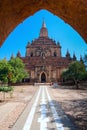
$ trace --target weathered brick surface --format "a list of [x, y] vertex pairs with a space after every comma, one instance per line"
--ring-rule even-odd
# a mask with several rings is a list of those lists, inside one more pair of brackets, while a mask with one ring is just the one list
[[11, 0], [1, 0], [0, 3], [0, 45], [2, 45], [2, 44], [11, 31], [20, 23], [26, 18], [29, 16], [33, 15], [36, 12], [41, 9], [46, 9], [56, 15], [63, 19], [66, 23], [70, 24], [73, 28], [79, 32], [79, 33], [85, 40], [87, 43], [87, 0], [31, 0], [17, 0], [19, 1]]

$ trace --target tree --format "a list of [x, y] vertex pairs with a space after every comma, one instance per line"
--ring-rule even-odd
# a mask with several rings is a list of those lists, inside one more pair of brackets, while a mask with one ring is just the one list
[[11, 97], [12, 95], [13, 87], [9, 86], [10, 87], [5, 86], [1, 86], [3, 87], [0, 87], [0, 92], [3, 92], [3, 97], [5, 101], [5, 93], [11, 92], [10, 93]]
[[86, 69], [85, 76], [84, 74], [84, 79], [87, 80], [87, 54], [85, 54], [83, 59]]
[[[9, 75], [12, 71], [12, 68], [6, 59], [2, 60], [0, 60], [0, 81], [3, 83], [8, 83], [9, 79]], [[5, 100], [5, 93], [10, 92], [14, 91], [13, 90], [13, 87], [9, 86], [8, 88], [6, 85], [0, 87], [0, 92], [3, 92], [4, 98]]]
[[25, 71], [25, 67], [22, 61], [22, 60], [17, 57], [18, 58], [11, 58], [9, 62], [10, 66], [11, 64], [12, 70], [12, 71], [9, 75], [9, 81], [14, 83], [17, 82], [21, 82], [23, 78], [27, 77], [28, 73]]
[[86, 53], [84, 57], [83, 61], [84, 59], [84, 63], [86, 66], [87, 69], [87, 54]]
[[8, 77], [9, 73], [13, 70], [11, 70], [11, 66], [10, 65], [6, 59], [2, 60], [0, 60], [0, 80], [4, 83], [8, 83]]
[[5, 93], [8, 92], [12, 92], [13, 91], [13, 87], [10, 86], [10, 83], [14, 83], [19, 82], [28, 75], [26, 71], [25, 70], [24, 65], [21, 59], [17, 58], [11, 58], [10, 61], [5, 60], [7, 59], [1, 60], [0, 61], [0, 81], [4, 83], [8, 83], [8, 87], [6, 86], [1, 86], [0, 88], [0, 92], [3, 92], [4, 96], [4, 100], [5, 98]]
[[9, 86], [11, 84], [9, 83], [14, 83], [22, 81], [22, 79], [26, 77], [28, 75], [26, 71], [25, 70], [24, 64], [23, 63], [21, 59], [17, 58], [11, 58], [9, 61], [5, 60], [5, 59], [0, 61], [0, 80], [4, 83], [8, 83]]
[[84, 78], [86, 74], [86, 70], [85, 66], [82, 62], [76, 61], [72, 63], [71, 63], [66, 71], [62, 73], [62, 77], [66, 80], [70, 80], [69, 79], [73, 80], [75, 84], [77, 89], [79, 88], [78, 84], [80, 80], [84, 79]]

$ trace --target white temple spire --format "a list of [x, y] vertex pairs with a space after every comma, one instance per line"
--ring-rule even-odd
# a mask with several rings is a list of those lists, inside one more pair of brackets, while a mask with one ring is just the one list
[[46, 24], [44, 18], [43, 19], [42, 27], [45, 28], [46, 28]]
[[43, 18], [42, 26], [40, 30], [40, 37], [48, 37], [48, 31], [46, 27], [46, 25], [44, 20]]

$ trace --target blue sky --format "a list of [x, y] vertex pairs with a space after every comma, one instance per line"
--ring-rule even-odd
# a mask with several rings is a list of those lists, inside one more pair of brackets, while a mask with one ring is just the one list
[[46, 10], [41, 10], [37, 12], [32, 16], [31, 16], [26, 19], [16, 27], [13, 31], [7, 38], [3, 44], [0, 49], [0, 59], [3, 59], [4, 57], [8, 59], [10, 58], [12, 54], [15, 56], [19, 50], [21, 54], [21, 56], [25, 56], [26, 46], [28, 42], [28, 41], [33, 42], [31, 41], [39, 37], [40, 27], [41, 29], [43, 18], [45, 19], [47, 30], [48, 28], [48, 33], [49, 37], [53, 39], [57, 42], [61, 42], [60, 43], [62, 47], [61, 52], [62, 50], [62, 56], [65, 56], [67, 49], [68, 49], [71, 55], [72, 58], [74, 52], [79, 60], [81, 54], [83, 57], [85, 53], [86, 55], [87, 53], [87, 45], [80, 35], [69, 25], [66, 23], [61, 19], [50, 12]]

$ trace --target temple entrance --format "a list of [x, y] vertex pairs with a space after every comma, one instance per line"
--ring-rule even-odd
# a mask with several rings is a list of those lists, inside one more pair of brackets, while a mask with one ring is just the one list
[[47, 82], [46, 81], [46, 77], [45, 73], [42, 73], [41, 78], [41, 83]]

